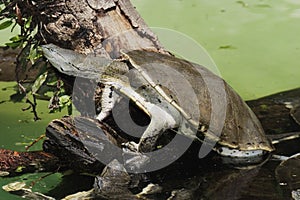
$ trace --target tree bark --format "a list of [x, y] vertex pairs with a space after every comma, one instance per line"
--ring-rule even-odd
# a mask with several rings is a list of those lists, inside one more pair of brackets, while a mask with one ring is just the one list
[[43, 151], [22, 152], [18, 152], [10, 150], [4, 149], [0, 149], [0, 176], [13, 176], [20, 175], [26, 173], [32, 173], [37, 171], [41, 172], [42, 171], [56, 171], [64, 168], [63, 164], [60, 162], [58, 158], [51, 154]]
[[[32, 22], [39, 26], [39, 39], [46, 43], [53, 43], [61, 47], [71, 49], [81, 53], [94, 53], [113, 58], [118, 58], [120, 54], [120, 49], [128, 50], [139, 49], [149, 49], [163, 53], [167, 53], [160, 44], [155, 34], [150, 30], [129, 0], [79, 0], [75, 1], [65, 0], [46, 0], [33, 3], [30, 1], [19, 1], [16, 3], [20, 9], [23, 16], [26, 17], [33, 16]], [[11, 5], [11, 11], [13, 11], [14, 5]]]

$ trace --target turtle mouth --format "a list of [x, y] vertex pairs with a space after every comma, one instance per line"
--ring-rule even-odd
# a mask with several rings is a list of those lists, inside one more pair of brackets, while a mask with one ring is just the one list
[[222, 146], [217, 148], [216, 151], [221, 157], [222, 162], [225, 164], [233, 165], [233, 166], [241, 168], [242, 167], [246, 167], [260, 164], [268, 158], [269, 152], [261, 149], [253, 150], [241, 150]]

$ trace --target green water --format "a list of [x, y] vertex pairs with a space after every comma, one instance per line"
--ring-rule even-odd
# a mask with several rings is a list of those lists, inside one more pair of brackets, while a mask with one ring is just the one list
[[[1, 105], [0, 103], [1, 112], [0, 119], [1, 135], [0, 133], [1, 148], [11, 149], [18, 150], [24, 150], [24, 146], [31, 142], [34, 139], [45, 133], [45, 129], [47, 125], [51, 119], [61, 117], [65, 112], [62, 113], [52, 114], [49, 115], [47, 110], [46, 110], [48, 103], [44, 101], [38, 102], [38, 108], [37, 106], [38, 116], [43, 120], [34, 121], [33, 118], [34, 117], [30, 110], [26, 111], [22, 111], [22, 107], [23, 109], [29, 106], [24, 102], [18, 103], [14, 103], [9, 100], [11, 95], [15, 93], [13, 86], [15, 86], [15, 82], [0, 82], [0, 86], [1, 94], [0, 99]], [[39, 143], [33, 146], [31, 150], [36, 150], [41, 149], [41, 144]], [[14, 140], [16, 142], [10, 142]]]
[[[178, 31], [191, 37], [206, 49], [216, 64], [223, 78], [245, 99], [253, 99], [280, 91], [300, 87], [300, 69], [299, 65], [300, 45], [300, 25], [300, 2], [296, 0], [273, 1], [269, 0], [252, 0], [245, 1], [225, 0], [221, 1], [213, 0], [134, 0], [133, 2], [149, 26], [154, 27], [166, 28]], [[14, 83], [8, 83], [0, 82], [0, 147], [23, 151], [25, 145], [33, 139], [44, 133], [46, 126], [52, 118], [58, 118], [66, 113], [54, 115], [48, 115], [47, 102], [39, 102], [38, 112], [42, 120], [34, 123], [32, 113], [19, 111], [28, 105], [24, 103], [13, 103], [8, 101], [10, 96], [13, 92]], [[56, 174], [41, 182], [37, 189], [43, 192], [54, 187], [56, 183], [60, 181], [60, 175]], [[0, 44], [7, 42], [11, 34], [7, 31], [0, 31]], [[0, 189], [0, 199], [16, 199], [16, 197], [8, 194]], [[1, 179], [0, 185], [20, 179], [20, 177]], [[35, 179], [27, 176], [42, 176], [39, 174], [25, 175], [25, 179]], [[40, 143], [34, 146], [32, 150], [42, 148]], [[187, 48], [184, 53], [193, 54]]]
[[[18, 103], [14, 103], [9, 101], [11, 95], [15, 93], [14, 89], [15, 83], [13, 82], [0, 82], [0, 113], [0, 148], [16, 150], [17, 151], [25, 151], [25, 146], [31, 143], [35, 139], [41, 135], [45, 133], [45, 129], [50, 120], [54, 118], [59, 118], [67, 112], [49, 115], [47, 109], [47, 102], [38, 102], [38, 109], [37, 107], [38, 115], [43, 119], [35, 122], [33, 119], [33, 115], [30, 111], [22, 111], [22, 108], [28, 107], [28, 104], [22, 102]], [[55, 174], [51, 175], [40, 181], [36, 181], [45, 174], [39, 173], [41, 174], [30, 174], [24, 175], [20, 177], [9, 178], [5, 178], [0, 180], [0, 186], [16, 181], [25, 181], [30, 185], [31, 181], [35, 181], [37, 182], [33, 189], [36, 190], [46, 192], [52, 189], [60, 180], [61, 174]], [[5, 199], [17, 199], [16, 196], [9, 194], [1, 189], [0, 190], [0, 200]], [[30, 150], [40, 150], [42, 147], [40, 142], [30, 148]]]
[[187, 1], [179, 0], [134, 0], [133, 2], [149, 26], [173, 29], [186, 34], [193, 38], [207, 50], [217, 65], [223, 78], [245, 99], [254, 99], [269, 94], [293, 88], [300, 86], [300, 63], [298, 58], [300, 54], [300, 28], [299, 24], [300, 20], [300, 2], [295, 0], [276, 1], [266, 0], [252, 0], [245, 1], [225, 0], [221, 1], [213, 0], [191, 0]]

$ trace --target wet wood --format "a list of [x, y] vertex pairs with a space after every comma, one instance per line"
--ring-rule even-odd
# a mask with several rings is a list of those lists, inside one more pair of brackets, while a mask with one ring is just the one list
[[291, 158], [280, 163], [281, 164], [277, 166], [275, 173], [276, 173], [276, 177], [278, 180], [278, 182], [283, 183], [282, 186], [284, 192], [289, 193], [294, 190], [296, 190], [300, 188], [300, 154], [297, 154]]
[[300, 130], [300, 125], [298, 121], [300, 118], [298, 117], [300, 101], [300, 87], [292, 90], [281, 92], [258, 99], [246, 102], [249, 106], [254, 112], [259, 119], [264, 129], [267, 134], [277, 134], [285, 132], [292, 132]]
[[[92, 154], [88, 148], [96, 148], [99, 153], [104, 152], [114, 152], [110, 149], [111, 143], [120, 147], [122, 142], [126, 142], [121, 138], [120, 138], [114, 130], [104, 123], [98, 123], [97, 120], [85, 117], [79, 117], [73, 118], [69, 117], [65, 117], [65, 118], [54, 120], [49, 124], [46, 130], [46, 135], [48, 139], [44, 140], [43, 147], [44, 151], [56, 155], [62, 162], [66, 164], [69, 168], [79, 172], [100, 173], [105, 166]], [[114, 159], [114, 157], [106, 153], [107, 158]]]

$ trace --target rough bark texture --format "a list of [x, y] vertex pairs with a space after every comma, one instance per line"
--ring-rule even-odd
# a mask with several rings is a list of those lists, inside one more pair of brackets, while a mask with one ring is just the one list
[[[72, 49], [81, 53], [94, 53], [113, 58], [119, 57], [120, 53], [120, 49], [128, 50], [137, 49], [150, 49], [156, 51], [165, 52], [159, 42], [155, 35], [148, 27], [132, 5], [129, 0], [108, 0], [104, 1], [86, 0], [79, 0], [75, 1], [65, 0], [57, 0], [53, 1], [47, 0], [30, 6], [31, 12], [33, 9], [35, 20], [39, 20], [43, 25], [40, 30], [40, 36], [44, 39], [46, 43], [53, 43], [61, 47]], [[18, 6], [24, 9], [30, 5], [24, 4], [24, 7]]]
[[[57, 120], [53, 120], [48, 126], [46, 130], [46, 135], [48, 139], [44, 141], [43, 148], [45, 151], [55, 155], [62, 161], [68, 165], [68, 167], [76, 171], [85, 172], [91, 172], [100, 173], [104, 166], [99, 160], [97, 160], [87, 147], [99, 149], [99, 152], [113, 152], [108, 149], [110, 142], [120, 147], [122, 142], [125, 142], [121, 138], [117, 140], [120, 137], [111, 128], [104, 123], [100, 123], [94, 119], [82, 117], [73, 118], [69, 117], [67, 117]], [[105, 155], [109, 158], [111, 155]], [[110, 157], [113, 159], [113, 156]]]
[[61, 169], [59, 168], [64, 168], [62, 164], [60, 162], [58, 158], [51, 154], [43, 151], [25, 152], [18, 152], [10, 150], [2, 149], [0, 149], [0, 176], [14, 176], [19, 175], [25, 173], [31, 173], [37, 171], [55, 171]]

